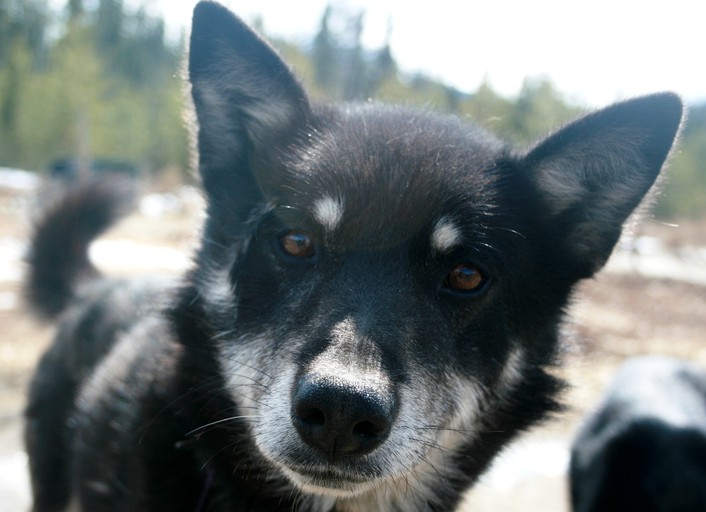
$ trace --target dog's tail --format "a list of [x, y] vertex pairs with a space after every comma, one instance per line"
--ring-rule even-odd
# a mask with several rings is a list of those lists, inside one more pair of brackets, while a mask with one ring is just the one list
[[89, 259], [88, 248], [92, 241], [132, 208], [134, 197], [134, 186], [125, 178], [103, 177], [89, 179], [70, 185], [51, 201], [36, 223], [26, 259], [28, 270], [25, 280], [25, 295], [31, 308], [41, 317], [50, 320], [63, 311], [74, 296], [79, 284], [98, 277], [100, 273]]

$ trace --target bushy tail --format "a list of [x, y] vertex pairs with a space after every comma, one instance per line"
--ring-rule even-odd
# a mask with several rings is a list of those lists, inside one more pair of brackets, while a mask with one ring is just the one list
[[27, 257], [28, 271], [25, 280], [25, 294], [29, 304], [37, 314], [47, 319], [52, 319], [65, 309], [73, 297], [79, 283], [99, 276], [99, 272], [89, 260], [88, 247], [93, 240], [132, 208], [134, 189], [127, 179], [107, 177], [89, 179], [72, 184], [45, 208], [35, 227]]

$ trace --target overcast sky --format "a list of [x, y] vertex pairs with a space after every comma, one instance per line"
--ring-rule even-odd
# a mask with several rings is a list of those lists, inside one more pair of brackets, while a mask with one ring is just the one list
[[[408, 71], [420, 70], [467, 92], [473, 92], [484, 79], [501, 94], [512, 96], [518, 93], [525, 77], [548, 77], [573, 103], [597, 106], [622, 98], [663, 90], [674, 90], [691, 102], [706, 101], [706, 9], [700, 0], [595, 0], [583, 2], [544, 0], [222, 0], [224, 4], [246, 20], [261, 16], [266, 32], [308, 43], [317, 31], [323, 10], [327, 4], [343, 7], [351, 12], [366, 11], [364, 43], [371, 48], [379, 47], [384, 41], [389, 19], [392, 25], [391, 43], [393, 54], [401, 68]], [[152, 10], [165, 18], [171, 29], [188, 28], [194, 1], [173, 0], [149, 0]]]

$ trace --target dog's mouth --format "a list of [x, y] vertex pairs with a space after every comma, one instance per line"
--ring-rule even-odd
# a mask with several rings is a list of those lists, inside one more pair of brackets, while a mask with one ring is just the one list
[[317, 494], [341, 497], [349, 497], [361, 494], [369, 490], [377, 484], [379, 476], [349, 472], [332, 466], [320, 467], [285, 467], [281, 469], [289, 479], [306, 491]]

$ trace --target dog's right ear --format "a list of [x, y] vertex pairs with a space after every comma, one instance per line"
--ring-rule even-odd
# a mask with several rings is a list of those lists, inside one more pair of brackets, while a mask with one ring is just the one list
[[214, 2], [202, 1], [194, 9], [188, 66], [191, 89], [198, 125], [197, 143], [199, 158], [199, 167], [205, 190], [210, 198], [227, 197], [229, 201], [241, 203], [241, 208], [248, 208], [259, 194], [257, 171], [268, 168], [274, 154], [289, 142], [308, 116], [309, 104], [303, 89], [288, 68], [272, 48], [226, 8]]

